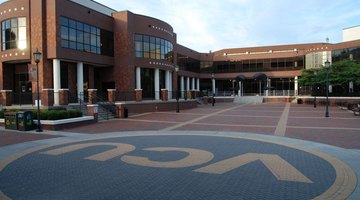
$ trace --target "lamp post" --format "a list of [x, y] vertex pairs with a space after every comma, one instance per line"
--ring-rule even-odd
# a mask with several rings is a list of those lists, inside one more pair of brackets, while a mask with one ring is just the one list
[[[179, 87], [177, 83], [176, 99], [177, 103], [176, 108], [176, 113], [177, 113], [181, 112], [179, 110]], [[175, 68], [176, 74], [176, 78], [178, 84], [178, 76], [179, 66], [176, 66]]]
[[39, 72], [38, 63], [40, 62], [41, 56], [41, 52], [37, 51], [39, 50], [37, 48], [36, 50], [33, 54], [35, 63], [36, 63], [37, 71], [36, 69], [37, 73], [37, 128], [36, 132], [42, 132], [40, 121], [40, 100], [39, 83]]
[[328, 60], [325, 62], [326, 76], [326, 106], [325, 117], [329, 117], [329, 98], [328, 100], [329, 92], [329, 74], [330, 66], [330, 62]]

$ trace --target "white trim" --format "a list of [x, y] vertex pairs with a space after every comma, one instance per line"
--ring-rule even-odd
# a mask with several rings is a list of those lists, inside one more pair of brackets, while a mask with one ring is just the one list
[[[77, 122], [81, 122], [85, 121], [94, 120], [94, 117], [92, 116], [83, 116], [85, 117], [72, 118], [68, 119], [54, 120], [41, 120], [41, 124], [44, 125], [58, 125], [72, 123]], [[34, 121], [35, 122], [36, 122], [35, 118]]]

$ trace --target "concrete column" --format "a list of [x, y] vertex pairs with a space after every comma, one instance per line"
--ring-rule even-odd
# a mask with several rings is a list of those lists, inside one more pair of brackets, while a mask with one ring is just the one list
[[78, 63], [77, 64], [77, 93], [78, 97], [82, 102], [84, 99], [84, 91], [83, 87], [84, 89], [84, 85], [83, 76], [84, 78], [83, 71], [83, 64], [84, 63], [80, 62]]
[[157, 67], [154, 72], [154, 80], [155, 88], [154, 86], [155, 90], [155, 100], [159, 100], [160, 98], [160, 77], [159, 79], [160, 75], [160, 71]]
[[242, 82], [240, 81], [238, 82], [239, 84], [238, 96], [242, 96]]
[[140, 67], [136, 67], [136, 89], [141, 89], [141, 68]]
[[181, 76], [180, 83], [181, 98], [184, 98], [184, 76]]
[[195, 78], [193, 76], [192, 81], [192, 86], [191, 90], [195, 90]]
[[298, 96], [298, 76], [295, 76], [294, 81], [294, 95], [297, 96]]
[[271, 79], [269, 78], [267, 78], [266, 86], [267, 88], [266, 92], [266, 96], [269, 96], [269, 89], [271, 85]]
[[197, 86], [196, 90], [199, 91], [200, 91], [200, 78], [197, 78]]
[[186, 90], [189, 91], [190, 91], [190, 77], [187, 77], [187, 86]]
[[212, 90], [213, 94], [211, 95], [215, 95], [216, 89], [216, 83], [214, 78], [212, 78]]
[[173, 97], [173, 75], [172, 73], [174, 72], [170, 71], [169, 72], [169, 84], [168, 95], [168, 99], [172, 99]]
[[60, 60], [58, 59], [53, 59], [53, 76], [54, 94], [54, 105], [59, 105], [59, 90], [61, 87], [61, 81]]

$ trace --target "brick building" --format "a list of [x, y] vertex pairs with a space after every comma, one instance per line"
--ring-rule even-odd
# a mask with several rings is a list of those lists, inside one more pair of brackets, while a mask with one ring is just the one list
[[84, 98], [83, 93], [96, 89], [99, 96], [106, 96], [109, 89], [115, 89], [122, 96], [127, 96], [127, 99], [153, 99], [158, 100], [162, 98], [175, 98], [175, 91], [180, 91], [183, 99], [189, 91], [205, 91], [214, 92], [219, 95], [229, 92], [240, 94], [279, 95], [278, 91], [284, 95], [298, 95], [300, 90], [297, 81], [302, 69], [322, 66], [325, 60], [333, 61], [346, 58], [360, 59], [360, 40], [350, 41], [336, 44], [324, 43], [304, 44], [228, 49], [205, 53], [200, 53], [177, 43], [176, 34], [170, 24], [154, 18], [133, 13], [129, 11], [117, 11], [91, 0], [8, 0], [0, 5], [1, 32], [0, 71], [0, 85], [2, 104], [34, 104], [36, 97], [36, 84], [29, 72], [34, 70], [33, 54], [37, 49], [42, 53], [38, 70], [41, 95], [43, 104], [57, 105], [67, 103], [64, 98], [71, 102]]

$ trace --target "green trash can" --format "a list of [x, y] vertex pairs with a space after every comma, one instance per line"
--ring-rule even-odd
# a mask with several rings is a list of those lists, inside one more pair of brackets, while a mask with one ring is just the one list
[[20, 111], [16, 113], [18, 128], [18, 130], [23, 131], [29, 131], [34, 129], [34, 125], [33, 121], [32, 112], [30, 111]]
[[8, 129], [17, 130], [17, 121], [16, 112], [7, 112], [4, 114], [5, 124], [5, 129]]

